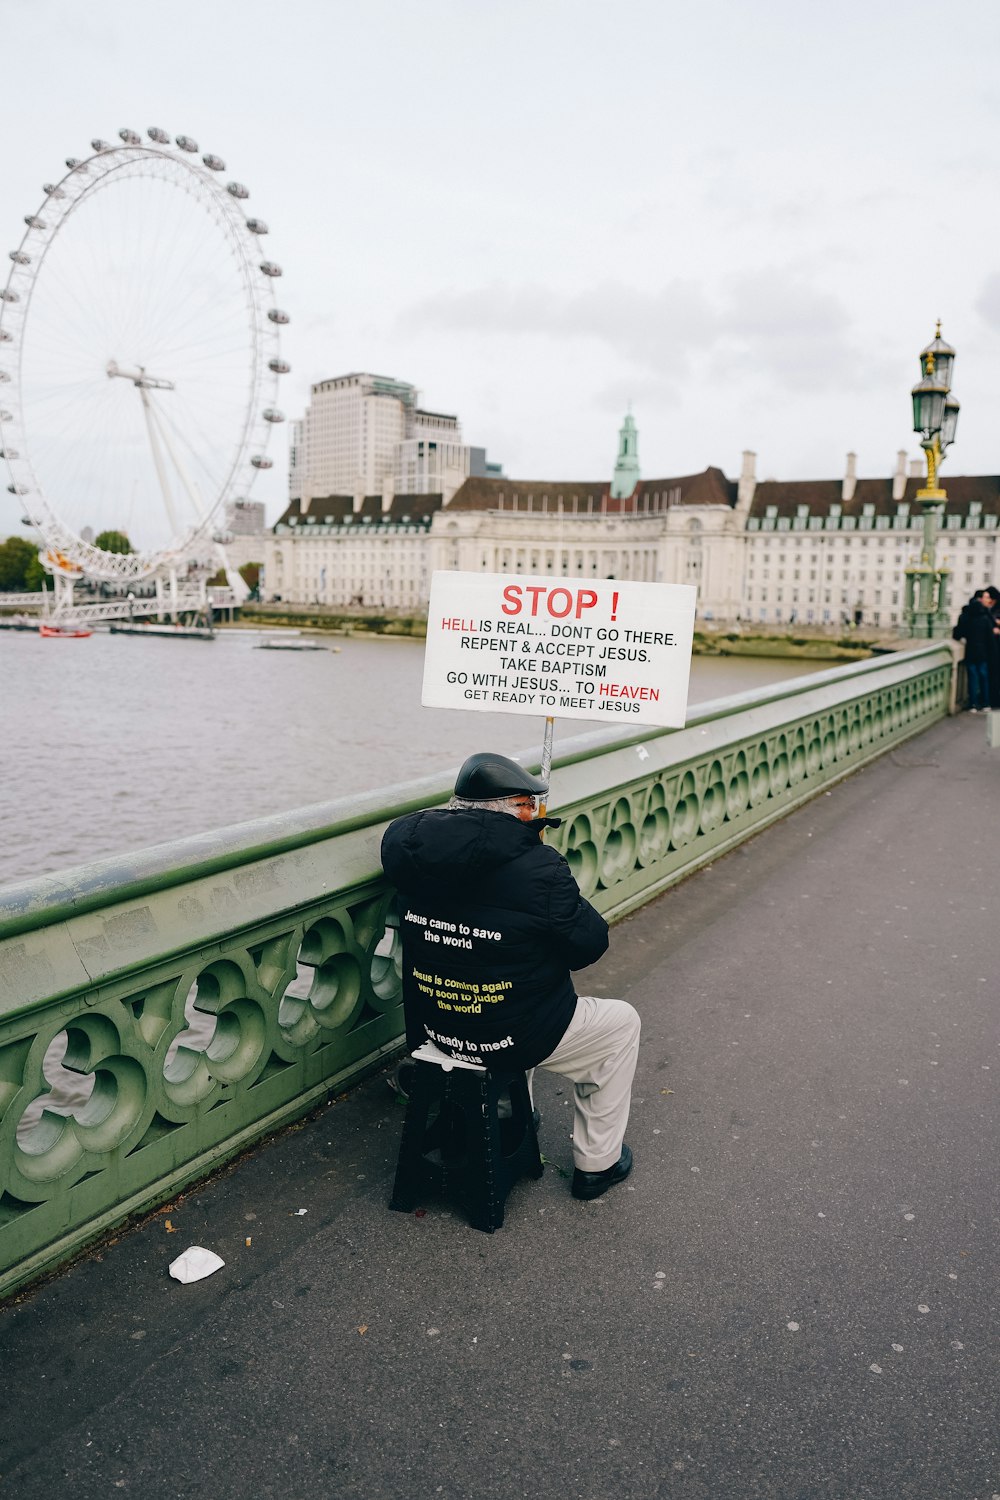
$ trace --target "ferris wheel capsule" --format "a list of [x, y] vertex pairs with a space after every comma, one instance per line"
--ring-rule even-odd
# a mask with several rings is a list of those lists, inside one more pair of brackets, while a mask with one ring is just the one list
[[273, 461], [269, 458], [263, 455], [253, 455], [250, 461], [253, 467], [259, 470], [270, 470], [273, 466]]
[[0, 422], [9, 422], [13, 420], [13, 414], [8, 410], [4, 409], [0, 409]]
[[89, 171], [87, 163], [80, 159], [73, 157], [65, 158], [66, 165], [69, 170], [75, 172], [79, 172], [86, 175]]
[[29, 493], [28, 487], [12, 483], [7, 485], [8, 492], [17, 496], [22, 496]]
[[198, 149], [197, 141], [191, 137], [184, 135], [178, 135], [175, 139], [176, 145], [181, 149], [190, 153], [197, 153]]
[[[0, 329], [0, 343], [8, 343], [12, 342], [12, 335], [7, 329]], [[1, 415], [0, 420], [5, 420]]]
[[42, 230], [46, 229], [46, 223], [39, 217], [35, 215], [24, 215], [24, 223], [31, 229]]
[[159, 144], [170, 144], [171, 138], [167, 132], [158, 127], [149, 127], [146, 132], [150, 139]]
[[31, 264], [31, 259], [25, 252], [18, 250], [9, 252], [9, 258], [17, 264], [25, 266]]
[[290, 320], [288, 313], [280, 309], [272, 308], [267, 311], [267, 316], [270, 321], [281, 326], [289, 324]]
[[16, 303], [20, 301], [19, 294], [5, 287], [0, 290], [0, 300], [10, 303]]
[[20, 457], [18, 450], [11, 448], [4, 449], [0, 447], [0, 458], [12, 460], [16, 460]]
[[100, 138], [94, 138], [91, 142], [92, 149], [98, 154], [105, 153], [113, 149], [111, 143]]
[[136, 131], [125, 128], [121, 128], [118, 133], [121, 140], [127, 145], [136, 146], [141, 144], [141, 137]]
[[273, 424], [278, 424], [285, 421], [285, 414], [277, 408], [267, 408], [262, 413], [264, 420]]
[[270, 277], [275, 278], [282, 276], [283, 272], [281, 266], [271, 260], [266, 260], [260, 263], [260, 270], [266, 275]]
[[225, 163], [223, 159], [217, 155], [209, 153], [203, 156], [202, 159], [205, 166], [214, 171], [225, 171]]
[[268, 361], [268, 368], [273, 372], [277, 374], [286, 374], [290, 372], [291, 368], [289, 361], [279, 358], [274, 358]]
[[0, 383], [10, 383], [11, 379], [10, 373], [4, 370], [0, 370]]
[[266, 222], [258, 218], [247, 218], [246, 223], [247, 227], [250, 232], [257, 235], [263, 235], [269, 232]]
[[227, 190], [235, 199], [244, 200], [249, 198], [249, 191], [245, 185], [239, 182], [233, 182], [227, 184]]
[[56, 184], [47, 183], [43, 185], [43, 190], [47, 196], [56, 199], [64, 199], [66, 195], [63, 189]]

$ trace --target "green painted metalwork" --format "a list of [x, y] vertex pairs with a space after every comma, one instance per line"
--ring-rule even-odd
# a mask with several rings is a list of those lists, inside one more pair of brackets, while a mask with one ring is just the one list
[[601, 793], [596, 793], [588, 762], [567, 765], [556, 757], [558, 811], [565, 821], [552, 840], [566, 855], [583, 892], [613, 921], [808, 799], [828, 785], [953, 710], [954, 652], [949, 642], [936, 647], [840, 668], [781, 684], [769, 693], [745, 694], [702, 706], [690, 716], [686, 729], [649, 737], [634, 735], [600, 755]]
[[[12, 1292], [130, 1215], [150, 1208], [251, 1143], [363, 1076], [400, 1047], [402, 1029], [398, 939], [391, 892], [381, 874], [377, 852], [385, 823], [407, 809], [443, 801], [449, 789], [443, 778], [430, 779], [241, 826], [6, 889], [0, 895], [0, 1293]], [[682, 731], [583, 736], [556, 747], [553, 785], [564, 824], [555, 836], [587, 894], [612, 918], [621, 916], [845, 774], [949, 712], [954, 652], [945, 642], [701, 706]], [[61, 1045], [78, 1092], [54, 1106], [46, 1076]]]

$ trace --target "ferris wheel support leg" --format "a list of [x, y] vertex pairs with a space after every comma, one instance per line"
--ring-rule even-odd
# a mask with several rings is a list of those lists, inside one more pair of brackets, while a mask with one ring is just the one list
[[178, 595], [178, 582], [176, 569], [171, 567], [169, 575], [170, 617], [173, 622], [177, 624], [178, 616], [177, 610], [178, 606], [177, 593]]
[[158, 573], [155, 579], [156, 613], [156, 617], [158, 621], [162, 621], [166, 612], [164, 600], [163, 579]]
[[[192, 481], [184, 465], [171, 440], [166, 426], [150, 400], [143, 392], [147, 415], [151, 433], [155, 428], [184, 490], [199, 521], [205, 521], [205, 508], [196, 484]], [[165, 476], [160, 481], [165, 487], [165, 496], [169, 491], [169, 484]], [[175, 520], [171, 509], [171, 522]]]
[[54, 592], [54, 612], [56, 616], [72, 613], [73, 608], [74, 586], [75, 580], [55, 572], [53, 576]]
[[169, 481], [161, 452], [158, 434], [158, 425], [145, 385], [137, 383], [140, 393], [154, 465], [159, 482], [170, 526], [175, 533], [179, 529], [171, 493]]

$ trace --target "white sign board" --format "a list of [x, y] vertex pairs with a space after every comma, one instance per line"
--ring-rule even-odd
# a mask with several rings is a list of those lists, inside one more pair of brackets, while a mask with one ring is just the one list
[[432, 575], [422, 696], [423, 706], [587, 719], [590, 723], [682, 727], [685, 722], [697, 590], [694, 586], [576, 578], [439, 571]]

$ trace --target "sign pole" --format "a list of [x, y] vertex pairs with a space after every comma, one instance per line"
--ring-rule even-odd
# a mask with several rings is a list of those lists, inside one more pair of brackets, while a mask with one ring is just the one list
[[[540, 771], [542, 780], [548, 785], [550, 777], [553, 747], [554, 723], [554, 716], [546, 716], [542, 751]], [[544, 793], [538, 808], [538, 816], [543, 818], [546, 814], [548, 793]]]

